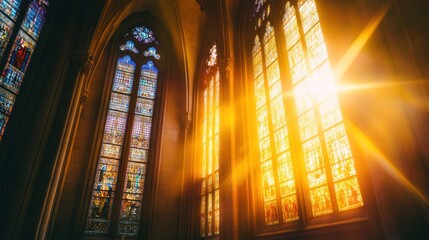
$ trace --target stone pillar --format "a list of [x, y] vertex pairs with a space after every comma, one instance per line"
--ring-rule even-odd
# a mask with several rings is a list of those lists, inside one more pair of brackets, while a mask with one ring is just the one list
[[67, 168], [74, 142], [75, 133], [78, 125], [83, 104], [87, 101], [89, 94], [88, 88], [89, 78], [94, 65], [93, 57], [85, 53], [78, 53], [73, 56], [72, 62], [78, 70], [75, 87], [73, 91], [73, 95], [68, 110], [67, 117], [54, 165], [52, 175], [51, 173], [48, 190], [44, 202], [41, 216], [39, 220], [38, 228], [36, 233], [37, 239], [47, 239], [49, 236], [49, 229], [54, 222], [57, 206], [62, 192], [63, 186], [67, 171]]

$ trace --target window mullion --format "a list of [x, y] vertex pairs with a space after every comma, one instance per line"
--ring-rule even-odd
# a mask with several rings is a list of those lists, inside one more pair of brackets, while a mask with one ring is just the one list
[[[137, 64], [135, 71], [133, 82], [132, 90], [130, 96], [130, 100], [128, 118], [126, 129], [124, 137], [123, 150], [121, 156], [121, 160], [119, 166], [119, 170], [117, 178], [117, 186], [116, 195], [114, 201], [115, 203], [113, 207], [112, 222], [110, 232], [115, 235], [118, 233], [117, 229], [119, 221], [120, 213], [121, 208], [124, 189], [124, 185], [126, 180], [125, 177], [127, 169], [129, 152], [130, 152], [131, 139], [134, 122], [138, 88], [140, 80], [141, 72], [141, 64]], [[140, 63], [139, 60], [135, 62]]]

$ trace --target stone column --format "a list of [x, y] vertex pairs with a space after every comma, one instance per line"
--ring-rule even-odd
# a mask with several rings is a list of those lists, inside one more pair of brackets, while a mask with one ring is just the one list
[[38, 239], [48, 239], [50, 224], [54, 223], [56, 208], [62, 192], [64, 181], [66, 176], [67, 168], [74, 142], [74, 138], [79, 121], [82, 108], [89, 96], [88, 87], [89, 77], [94, 65], [93, 57], [85, 53], [77, 53], [73, 56], [72, 63], [78, 70], [75, 87], [73, 91], [73, 95], [68, 108], [67, 118], [60, 142], [52, 173], [50, 177], [48, 191], [45, 198], [43, 206], [42, 213], [40, 218], [36, 235]]

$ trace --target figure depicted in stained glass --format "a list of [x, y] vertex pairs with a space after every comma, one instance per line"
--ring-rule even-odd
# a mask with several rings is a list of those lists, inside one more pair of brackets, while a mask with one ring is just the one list
[[15, 67], [21, 71], [24, 71], [25, 68], [29, 59], [31, 53], [31, 49], [27, 46], [27, 44], [24, 39], [20, 38], [19, 38], [17, 43], [13, 51], [10, 59], [10, 63]]

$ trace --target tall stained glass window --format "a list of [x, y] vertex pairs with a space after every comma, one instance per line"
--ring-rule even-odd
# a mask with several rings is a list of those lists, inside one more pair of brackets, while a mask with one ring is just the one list
[[[270, 17], [271, 7], [280, 6], [280, 2], [267, 3], [256, 0], [253, 18], [256, 32], [254, 39], [252, 55], [253, 63], [253, 85], [255, 102], [257, 135], [260, 169], [261, 193], [265, 225], [283, 224], [298, 221], [304, 218], [311, 218], [358, 208], [364, 206], [356, 174], [356, 170], [335, 89], [335, 83], [319, 21], [315, 0], [301, 0], [285, 3], [282, 22], [277, 22]], [[280, 54], [285, 57], [286, 65], [280, 66], [278, 59]], [[275, 32], [274, 28], [277, 24], [281, 26], [282, 32]], [[283, 38], [275, 38], [275, 34], [282, 34]], [[304, 194], [298, 197], [298, 191]], [[293, 138], [293, 148], [290, 143]], [[285, 38], [284, 42], [278, 41]]]
[[[161, 58], [159, 54], [155, 56], [142, 53], [151, 49], [156, 53], [159, 44], [151, 44], [155, 38], [151, 30], [143, 26], [138, 26], [125, 36], [117, 50], [120, 57], [118, 58], [111, 91], [107, 114], [104, 124], [104, 130], [92, 192], [85, 230], [86, 234], [125, 235], [133, 236], [139, 234], [142, 215], [144, 185], [151, 144], [151, 133], [158, 75], [157, 61]], [[140, 29], [147, 29], [152, 35], [137, 35], [133, 34]]]
[[217, 64], [217, 54], [216, 45], [212, 45], [206, 67], [207, 67], [202, 90], [202, 95], [201, 124], [201, 162], [202, 166], [201, 175], [201, 198], [200, 221], [200, 236], [203, 238], [210, 238], [220, 234], [220, 218], [219, 163], [219, 70]]
[[[1, 69], [0, 82], [0, 142], [2, 138], [22, 82], [40, 33], [45, 20], [48, 4], [48, 0], [32, 0], [29, 4], [21, 0], [0, 0], [0, 55], [1, 63], [5, 62], [5, 65], [0, 65]], [[24, 18], [19, 18], [22, 14]], [[13, 41], [10, 41], [12, 37]]]

